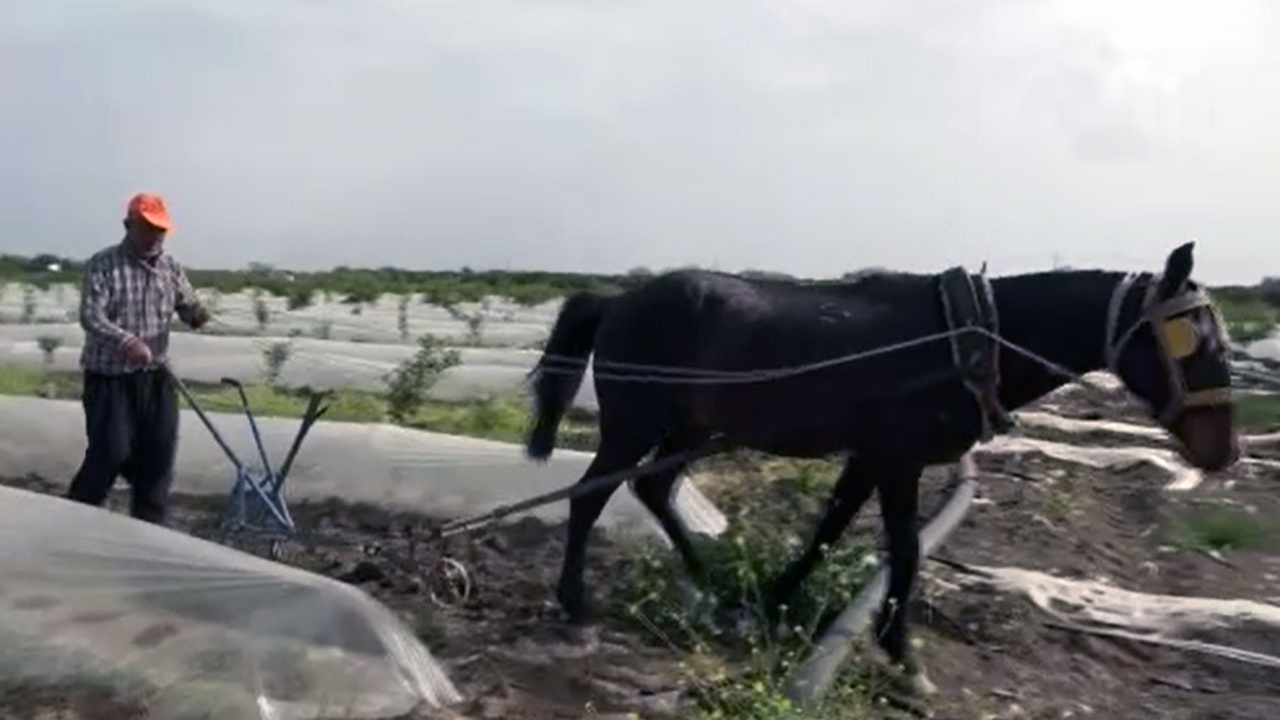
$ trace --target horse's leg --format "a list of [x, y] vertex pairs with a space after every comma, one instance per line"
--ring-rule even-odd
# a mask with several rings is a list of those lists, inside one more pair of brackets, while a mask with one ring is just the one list
[[904, 465], [876, 471], [883, 520], [889, 547], [889, 577], [887, 594], [874, 624], [877, 641], [893, 663], [901, 665], [905, 668], [916, 690], [925, 693], [933, 692], [933, 688], [910, 646], [907, 619], [907, 607], [918, 571], [920, 548], [917, 517], [918, 501], [918, 487], [921, 468]]
[[780, 608], [789, 602], [802, 583], [821, 559], [823, 548], [834, 545], [869, 497], [875, 486], [873, 473], [866, 468], [866, 463], [852, 456], [846, 462], [829, 498], [824, 514], [820, 520], [806, 549], [774, 581], [768, 595], [766, 610], [771, 622], [777, 622]]
[[[610, 485], [578, 496], [571, 499], [566, 548], [557, 593], [557, 598], [568, 621], [578, 623], [584, 619], [586, 608], [584, 578], [586, 544], [591, 530], [617, 485]], [[579, 483], [584, 483], [595, 477], [619, 471], [635, 465], [650, 450], [650, 443], [623, 433], [603, 434], [598, 452]]]
[[[684, 522], [672, 508], [673, 487], [680, 474], [687, 466], [686, 462], [666, 471], [638, 478], [635, 482], [635, 492], [650, 512], [658, 519], [666, 534], [681, 556], [688, 572], [700, 583], [705, 579], [705, 567], [693, 546]], [[655, 456], [654, 461], [688, 450], [698, 443], [691, 442], [664, 440]]]

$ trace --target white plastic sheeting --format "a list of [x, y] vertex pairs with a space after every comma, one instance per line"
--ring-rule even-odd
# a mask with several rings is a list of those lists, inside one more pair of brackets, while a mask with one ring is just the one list
[[[321, 421], [313, 426], [302, 446], [285, 486], [288, 498], [321, 500], [330, 497], [410, 509], [441, 517], [464, 517], [568, 485], [583, 475], [593, 454], [559, 449], [546, 463], [534, 463], [516, 445], [474, 438], [419, 431], [391, 425]], [[0, 463], [10, 475], [36, 473], [54, 483], [67, 484], [77, 469], [85, 448], [83, 411], [79, 403], [0, 395], [0, 413], [6, 427], [0, 435]], [[183, 409], [174, 490], [198, 495], [217, 495], [231, 492], [233, 468], [193, 411]], [[723, 530], [725, 519], [691, 483], [683, 482], [674, 497], [675, 507], [692, 531], [715, 535]], [[243, 462], [259, 465], [246, 419], [238, 414], [206, 413]], [[631, 492], [617, 492], [601, 517], [601, 526], [612, 527], [622, 523], [648, 525], [649, 513]], [[280, 464], [292, 441], [300, 420], [257, 418], [272, 463]], [[568, 502], [558, 502], [527, 513], [550, 522], [567, 517]]]
[[[214, 383], [227, 376], [245, 383], [257, 383], [263, 378], [264, 352], [274, 344], [286, 341], [292, 349], [281, 370], [280, 381], [284, 386], [358, 390], [379, 392], [387, 390], [386, 377], [403, 361], [413, 356], [417, 346], [405, 342], [363, 343], [309, 338], [226, 336], [178, 332], [170, 336], [172, 366], [183, 379]], [[528, 349], [460, 347], [461, 364], [445, 371], [428, 394], [438, 400], [462, 400], [521, 390], [541, 353]], [[76, 371], [84, 332], [76, 325], [0, 325], [0, 363], [68, 371]], [[594, 382], [589, 368], [574, 404], [589, 408], [596, 407]], [[62, 341], [48, 365], [37, 339], [44, 336], [57, 337]]]
[[973, 448], [974, 456], [993, 455], [1014, 455], [1030, 453], [1038, 453], [1057, 460], [1099, 468], [1120, 468], [1142, 463], [1150, 464], [1168, 473], [1172, 479], [1165, 489], [1172, 491], [1187, 491], [1199, 486], [1203, 479], [1201, 472], [1183, 462], [1173, 451], [1142, 447], [1087, 447], [1017, 436], [998, 436], [989, 442]]
[[1246, 347], [1246, 352], [1250, 355], [1267, 359], [1272, 360], [1280, 361], [1280, 334], [1273, 334], [1272, 336], [1251, 343]]
[[1011, 567], [970, 566], [976, 576], [961, 576], [956, 579], [963, 585], [969, 583], [988, 583], [1003, 591], [1024, 595], [1045, 612], [1088, 625], [1123, 628], [1138, 632], [1178, 635], [1188, 631], [1238, 626], [1251, 623], [1280, 627], [1280, 606], [1244, 599], [1225, 599], [1151, 594], [1127, 590], [1098, 580], [1081, 580], [1062, 578], [1038, 571]]
[[[364, 342], [396, 342], [400, 339], [398, 295], [383, 295], [373, 304], [361, 303], [358, 314], [336, 294], [326, 301], [322, 293], [317, 293], [308, 307], [288, 311], [286, 299], [265, 294], [260, 296], [268, 311], [268, 320], [264, 333], [275, 336], [298, 334], [314, 336], [323, 329], [334, 339]], [[559, 309], [559, 301], [555, 300], [533, 307], [523, 307], [501, 298], [490, 298], [487, 303], [461, 303], [457, 309], [468, 316], [478, 314], [484, 318], [480, 331], [481, 341], [487, 344], [524, 345], [546, 337]], [[252, 292], [221, 294], [202, 288], [196, 290], [212, 307], [220, 331], [251, 335], [261, 333], [256, 315], [256, 300]], [[425, 333], [458, 339], [469, 337], [470, 330], [465, 320], [456, 318], [442, 307], [424, 304], [420, 295], [412, 295], [406, 307], [409, 334], [414, 338]], [[33, 293], [33, 326], [76, 321], [78, 286], [64, 285]], [[0, 323], [19, 323], [25, 313], [25, 289], [11, 282], [0, 290]]]
[[1082, 434], [1093, 432], [1100, 432], [1158, 441], [1166, 441], [1169, 436], [1166, 430], [1156, 426], [1105, 420], [1086, 420], [1063, 417], [1052, 413], [1031, 411], [1018, 411], [1016, 415], [1018, 423], [1029, 427], [1050, 429], [1062, 432]]
[[11, 661], [0, 664], [0, 677], [10, 681], [62, 683], [93, 680], [143, 688], [150, 697], [151, 717], [160, 720], [393, 718], [417, 707], [435, 707], [462, 699], [435, 659], [405, 624], [357, 588], [120, 515], [37, 493], [0, 487], [0, 626]]
[[[1170, 434], [1162, 428], [1155, 426], [1104, 420], [1085, 420], [1062, 417], [1051, 413], [1030, 411], [1022, 411], [1017, 413], [1018, 422], [1027, 427], [1057, 430], [1064, 433], [1083, 434], [1094, 432], [1107, 433], [1157, 442], [1166, 443], [1170, 441]], [[1266, 434], [1240, 435], [1240, 441], [1245, 451], [1280, 444], [1280, 433], [1264, 433]], [[1242, 463], [1270, 467], [1277, 467], [1276, 463], [1264, 459], [1252, 458], [1242, 458]]]

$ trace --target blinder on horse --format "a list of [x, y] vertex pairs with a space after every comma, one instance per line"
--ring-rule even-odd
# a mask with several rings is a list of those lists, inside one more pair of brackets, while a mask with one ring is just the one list
[[[1162, 423], [1168, 426], [1188, 408], [1230, 405], [1232, 400], [1229, 375], [1223, 382], [1189, 383], [1190, 369], [1188, 365], [1205, 350], [1207, 341], [1215, 341], [1223, 348], [1229, 347], [1229, 340], [1225, 332], [1225, 323], [1208, 293], [1196, 286], [1189, 286], [1162, 302], [1157, 298], [1160, 276], [1150, 276], [1137, 317], [1120, 336], [1116, 335], [1123, 306], [1139, 276], [1131, 273], [1121, 281], [1113, 293], [1108, 310], [1105, 353], [1107, 367], [1118, 376], [1120, 359], [1132, 338], [1144, 326], [1151, 326], [1157, 352], [1166, 367], [1170, 393], [1163, 407], [1152, 408]], [[1208, 319], [1196, 317], [1202, 309], [1209, 311]]]

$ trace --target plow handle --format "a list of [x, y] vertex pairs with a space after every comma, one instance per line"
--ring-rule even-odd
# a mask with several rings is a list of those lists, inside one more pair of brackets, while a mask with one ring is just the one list
[[191, 394], [186, 386], [167, 363], [161, 366], [180, 393], [208, 430], [215, 441], [231, 461], [238, 469], [244, 466], [234, 452], [227, 444], [211, 421]]
[[235, 378], [229, 377], [222, 377], [221, 383], [235, 388], [240, 398], [243, 410], [250, 425], [251, 432], [263, 464], [263, 469], [268, 475], [272, 474], [271, 466], [257, 423], [251, 411], [250, 405], [243, 384]]
[[328, 405], [320, 407], [321, 403], [332, 391], [323, 391], [312, 395], [298, 431], [276, 478], [277, 485], [281, 485], [288, 474], [303, 441], [312, 425], [329, 409]]

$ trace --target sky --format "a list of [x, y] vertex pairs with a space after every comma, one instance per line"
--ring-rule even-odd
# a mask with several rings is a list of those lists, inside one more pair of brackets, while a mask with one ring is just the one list
[[252, 261], [308, 271], [341, 265], [616, 272], [693, 265], [828, 277], [870, 266], [925, 272], [960, 264], [999, 275], [1067, 266], [1158, 271], [1170, 249], [1195, 239], [1197, 278], [1208, 283], [1253, 282], [1280, 269], [1280, 6], [1268, 0], [859, 0], [67, 0], [0, 0], [0, 251], [84, 256], [119, 239], [124, 203], [138, 189], [164, 194], [178, 224], [168, 249], [190, 267], [243, 267]]

